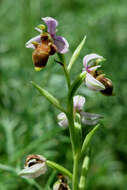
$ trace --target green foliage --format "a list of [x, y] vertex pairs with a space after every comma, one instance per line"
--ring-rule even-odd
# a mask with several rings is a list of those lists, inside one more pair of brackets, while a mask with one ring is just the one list
[[[127, 119], [126, 114], [127, 100], [126, 75], [127, 71], [126, 56], [127, 46], [125, 45], [127, 40], [126, 10], [127, 2], [123, 0], [122, 3], [118, 0], [113, 1], [95, 0], [91, 1], [77, 0], [35, 0], [21, 0], [19, 1], [5, 0], [0, 2], [1, 7], [0, 16], [1, 20], [0, 29], [1, 36], [0, 41], [0, 109], [1, 116], [0, 123], [0, 189], [5, 190], [12, 190], [25, 189], [27, 190], [42, 189], [48, 180], [51, 173], [50, 168], [46, 175], [41, 177], [35, 181], [27, 180], [20, 178], [17, 173], [23, 165], [25, 157], [29, 154], [33, 153], [42, 154], [48, 159], [56, 161], [61, 164], [70, 169], [72, 165], [72, 159], [70, 149], [70, 144], [68, 130], [59, 129], [56, 119], [59, 110], [53, 108], [33, 87], [29, 82], [32, 80], [40, 84], [40, 86], [54, 94], [60, 99], [60, 102], [63, 106], [65, 94], [62, 89], [67, 89], [65, 83], [62, 70], [59, 64], [54, 61], [54, 57], [50, 58], [46, 68], [38, 73], [35, 72], [32, 64], [31, 54], [31, 50], [25, 48], [25, 42], [38, 33], [36, 33], [33, 28], [41, 22], [40, 18], [47, 16], [55, 17], [59, 22], [59, 34], [65, 36], [70, 44], [70, 50], [67, 56], [67, 61], [83, 38], [85, 34], [87, 37], [84, 48], [71, 71], [75, 74], [72, 75], [73, 80], [82, 69], [82, 59], [85, 54], [94, 52], [104, 56], [107, 61], [103, 64], [105, 73], [113, 80], [115, 88], [115, 96], [109, 98], [98, 93], [94, 93], [82, 86], [78, 93], [86, 96], [87, 101], [85, 111], [100, 113], [104, 115], [103, 126], [96, 133], [92, 141], [92, 163], [88, 175], [87, 190], [126, 190], [127, 177], [126, 170], [127, 157], [126, 138], [127, 130], [126, 125]], [[90, 128], [84, 128], [84, 137], [89, 129]], [[50, 185], [57, 179], [53, 176]]]

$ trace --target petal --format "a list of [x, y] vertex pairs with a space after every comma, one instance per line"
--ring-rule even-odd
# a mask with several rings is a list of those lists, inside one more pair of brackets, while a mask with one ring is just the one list
[[80, 113], [81, 117], [81, 120], [83, 124], [90, 125], [96, 125], [99, 121], [99, 120], [103, 118], [103, 116], [102, 115], [93, 113], [82, 112]]
[[39, 35], [37, 36], [36, 36], [31, 39], [27, 42], [26, 41], [26, 46], [25, 44], [26, 48], [30, 48], [35, 49], [34, 44], [33, 46], [32, 42], [36, 42], [40, 43], [41, 41], [41, 36]]
[[66, 114], [63, 112], [61, 112], [57, 117], [59, 126], [65, 128], [68, 126], [68, 120]]
[[90, 64], [89, 62], [97, 59], [103, 59], [103, 57], [97, 54], [90, 54], [86, 55], [83, 59], [83, 65], [87, 71], [89, 67], [93, 66], [93, 63]]
[[58, 24], [57, 20], [53, 19], [55, 18], [49, 17], [44, 17], [46, 18], [42, 18], [42, 19], [45, 23], [47, 26], [48, 30], [47, 31], [52, 35], [54, 35], [56, 32], [56, 28]]
[[60, 184], [59, 180], [58, 182], [56, 182], [53, 186], [53, 190], [59, 190]]
[[46, 162], [42, 163], [38, 163], [30, 167], [26, 167], [26, 168], [19, 172], [19, 175], [26, 178], [36, 178], [43, 174], [47, 171], [47, 167], [45, 163]]
[[85, 82], [86, 86], [90, 89], [96, 91], [100, 91], [105, 89], [105, 87], [102, 83], [95, 79], [92, 75], [87, 72]]
[[81, 111], [82, 110], [85, 103], [85, 97], [77, 95], [76, 97], [75, 95], [73, 99], [74, 103], [74, 109], [78, 111]]
[[58, 49], [58, 52], [63, 54], [67, 52], [69, 48], [69, 44], [67, 40], [63, 37], [61, 36], [56, 36], [56, 35], [52, 38], [54, 39], [54, 43]]

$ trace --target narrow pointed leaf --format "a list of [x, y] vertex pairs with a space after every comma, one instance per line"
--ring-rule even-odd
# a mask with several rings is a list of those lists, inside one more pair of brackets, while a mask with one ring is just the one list
[[79, 186], [79, 190], [84, 190], [85, 188], [86, 182], [86, 178], [89, 166], [90, 159], [89, 156], [86, 156], [83, 161], [82, 169], [81, 174]]
[[80, 53], [81, 49], [82, 49], [86, 39], [86, 36], [84, 36], [83, 40], [81, 42], [74, 52], [70, 60], [68, 67], [68, 72], [70, 72], [72, 66], [78, 57]]
[[56, 106], [54, 107], [56, 107], [63, 112], [66, 112], [63, 107], [62, 108], [58, 100], [46, 90], [42, 88], [34, 82], [32, 81], [31, 80], [32, 85], [39, 91], [41, 95], [45, 97], [48, 101], [54, 105]]
[[83, 155], [89, 145], [90, 142], [97, 129], [98, 129], [100, 125], [99, 124], [97, 125], [89, 132], [85, 138], [84, 142], [83, 143], [81, 152]]
[[46, 162], [48, 166], [54, 169], [59, 171], [63, 174], [67, 176], [71, 179], [72, 179], [72, 173], [68, 170], [62, 166], [52, 161], [47, 160]]

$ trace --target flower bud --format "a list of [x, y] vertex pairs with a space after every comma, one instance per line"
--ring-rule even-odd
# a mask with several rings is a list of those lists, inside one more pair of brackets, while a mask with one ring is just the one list
[[60, 115], [59, 113], [57, 117], [59, 126], [64, 127], [62, 128], [66, 128], [68, 125], [68, 120], [66, 114], [63, 112], [60, 113]]
[[76, 97], [75, 95], [73, 99], [75, 112], [77, 111], [78, 112], [82, 111], [83, 107], [85, 103], [85, 97], [77, 95]]
[[19, 172], [19, 175], [25, 178], [36, 178], [43, 174], [45, 174], [46, 170], [47, 172], [46, 160], [43, 156], [39, 155], [29, 155], [26, 159], [26, 160], [25, 164], [24, 169]]

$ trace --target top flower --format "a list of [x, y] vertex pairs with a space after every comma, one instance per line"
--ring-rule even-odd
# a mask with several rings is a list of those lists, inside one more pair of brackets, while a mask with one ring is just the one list
[[[57, 36], [56, 33], [56, 28], [58, 25], [57, 19], [56, 21], [54, 18], [50, 17], [44, 17], [46, 18], [42, 18], [42, 19], [45, 23], [47, 26], [47, 32], [48, 32], [50, 36], [57, 48], [57, 52], [61, 53], [63, 54], [67, 52], [69, 48], [69, 45], [67, 41], [64, 37], [60, 36]], [[40, 35], [37, 36], [33, 38], [26, 43], [26, 47], [28, 48], [32, 48], [35, 49], [35, 44], [34, 46], [33, 42], [41, 43], [42, 39], [41, 41], [41, 35], [42, 33], [43, 35], [43, 28], [39, 29], [41, 28], [36, 27], [35, 29], [41, 33]]]

